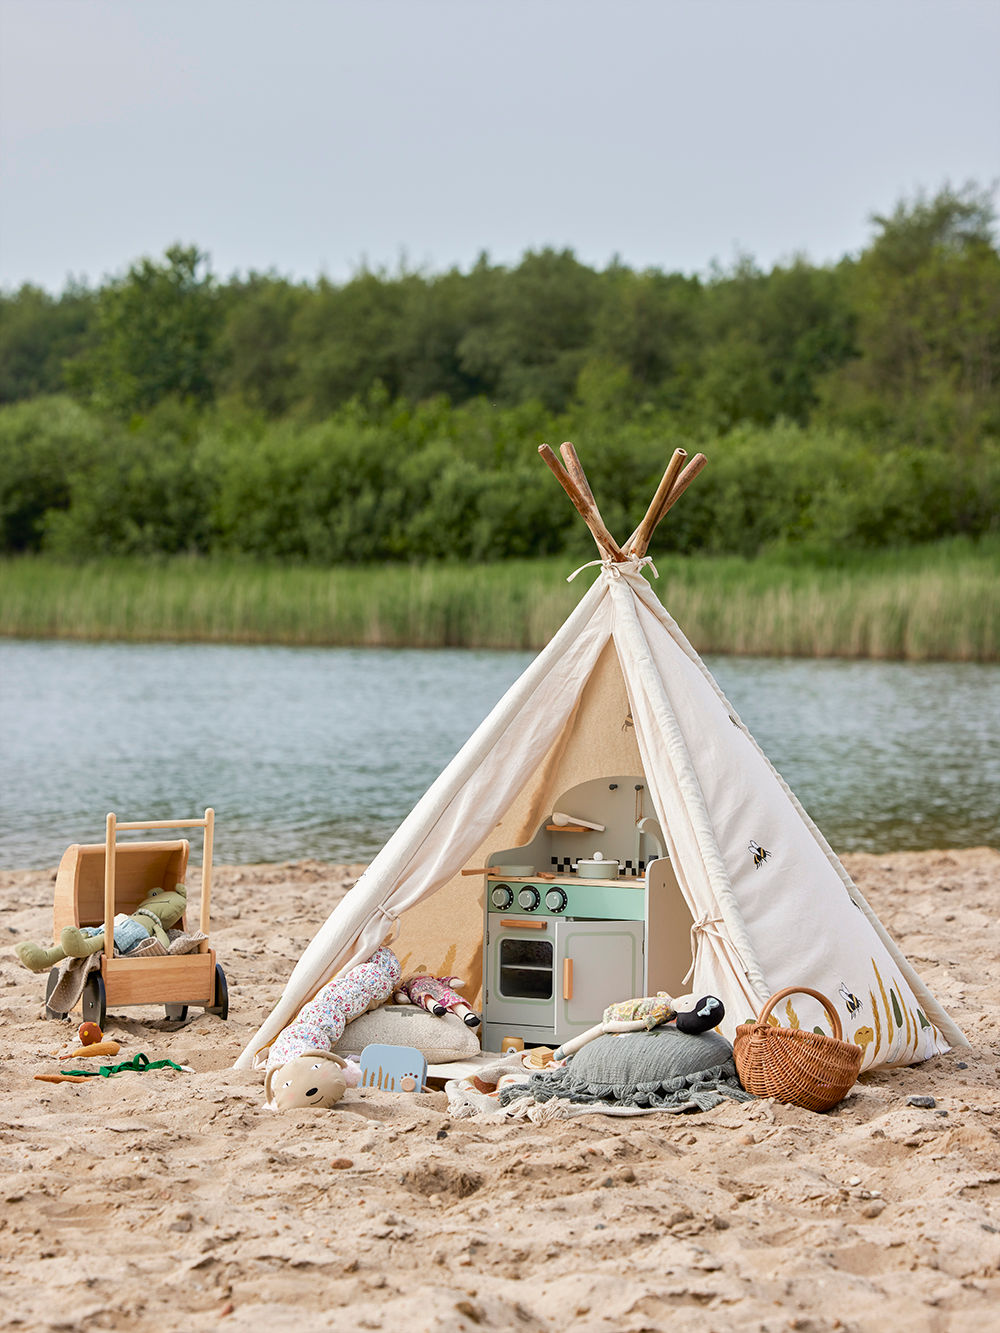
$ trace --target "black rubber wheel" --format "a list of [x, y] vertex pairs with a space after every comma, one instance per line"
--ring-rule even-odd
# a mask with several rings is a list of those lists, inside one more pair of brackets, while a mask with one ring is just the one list
[[211, 1006], [207, 1006], [205, 1012], [217, 1015], [224, 1020], [228, 1020], [229, 1008], [228, 987], [225, 975], [221, 965], [215, 964], [215, 985], [214, 1002]]
[[103, 1031], [106, 1018], [106, 993], [103, 978], [97, 971], [88, 975], [83, 989], [81, 1006], [83, 1020], [95, 1022]]
[[60, 1011], [50, 1007], [48, 1001], [58, 982], [59, 978], [59, 973], [57, 968], [52, 968], [47, 977], [45, 997], [45, 1017], [51, 1019], [63, 1019], [66, 1015], [65, 1011]]
[[188, 1006], [185, 1004], [176, 1004], [166, 1003], [165, 1008], [166, 1018], [171, 1021], [182, 1022], [186, 1020], [188, 1013]]

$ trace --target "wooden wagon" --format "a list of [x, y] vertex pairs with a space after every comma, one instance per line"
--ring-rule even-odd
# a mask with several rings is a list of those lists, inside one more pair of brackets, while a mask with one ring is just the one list
[[[184, 1020], [189, 1005], [198, 1005], [224, 1019], [228, 1018], [228, 990], [225, 976], [206, 938], [194, 953], [133, 958], [113, 955], [113, 924], [116, 913], [130, 914], [156, 888], [171, 890], [186, 877], [190, 845], [186, 839], [117, 843], [121, 831], [196, 828], [204, 829], [201, 902], [198, 929], [208, 936], [214, 827], [214, 811], [209, 807], [201, 819], [119, 823], [114, 813], [107, 815], [105, 844], [72, 844], [64, 853], [57, 872], [53, 910], [53, 936], [57, 941], [64, 926], [104, 926], [105, 940], [99, 967], [87, 975], [81, 1002], [83, 1017], [103, 1027], [108, 1007], [163, 1003], [169, 1020]], [[49, 974], [46, 995], [46, 1015], [52, 1018], [65, 1016], [48, 1004], [59, 975], [55, 968]], [[186, 917], [178, 924], [186, 928]]]

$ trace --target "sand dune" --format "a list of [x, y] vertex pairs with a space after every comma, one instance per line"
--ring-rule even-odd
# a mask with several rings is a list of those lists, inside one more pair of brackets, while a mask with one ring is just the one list
[[[42, 1019], [43, 980], [24, 971], [8, 948], [0, 958], [0, 1008], [3, 1018], [3, 1115], [0, 1127], [0, 1326], [35, 1330], [369, 1329], [454, 1330], [828, 1330], [979, 1330], [1000, 1327], [1000, 852], [976, 850], [845, 858], [865, 895], [974, 1045], [913, 1068], [866, 1075], [838, 1110], [824, 1117], [765, 1101], [721, 1106], [708, 1114], [623, 1121], [593, 1116], [558, 1125], [502, 1125], [449, 1118], [443, 1092], [411, 1099], [353, 1093], [335, 1110], [276, 1114], [263, 1108], [260, 1075], [232, 1072], [231, 1062], [273, 1003], [297, 955], [359, 870], [316, 863], [218, 868], [212, 939], [231, 982], [230, 1021], [195, 1012], [181, 1027], [155, 1009], [125, 1009], [105, 1025], [123, 1051], [190, 1064], [195, 1073], [151, 1072], [75, 1085], [37, 1083], [34, 1073], [54, 1070], [77, 1025]], [[0, 930], [7, 941], [50, 938], [53, 872], [0, 872]], [[935, 1097], [934, 1109], [907, 1105], [915, 1093]]]

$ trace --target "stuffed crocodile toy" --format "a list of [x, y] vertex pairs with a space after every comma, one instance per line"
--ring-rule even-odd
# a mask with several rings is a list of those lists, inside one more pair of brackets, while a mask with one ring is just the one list
[[[152, 935], [166, 948], [170, 942], [165, 931], [180, 921], [186, 908], [186, 886], [178, 883], [172, 891], [160, 888], [153, 890], [131, 915], [119, 914], [114, 919], [114, 946], [122, 954], [126, 954]], [[22, 963], [34, 973], [46, 971], [67, 957], [85, 958], [104, 949], [105, 933], [102, 926], [81, 928], [70, 926], [63, 928], [58, 945], [47, 948], [28, 940], [15, 946], [15, 952]]]

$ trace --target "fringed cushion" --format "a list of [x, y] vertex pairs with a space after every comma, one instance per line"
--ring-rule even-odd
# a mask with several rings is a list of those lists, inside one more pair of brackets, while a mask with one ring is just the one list
[[739, 1084], [729, 1042], [714, 1032], [697, 1035], [684, 1034], [673, 1027], [661, 1027], [653, 1031], [601, 1036], [582, 1048], [563, 1069], [533, 1075], [526, 1085], [509, 1089], [510, 1099], [528, 1094], [538, 1101], [560, 1096], [576, 1103], [614, 1102], [628, 1106], [678, 1110], [710, 1109], [726, 1098], [741, 1101], [753, 1099]]

